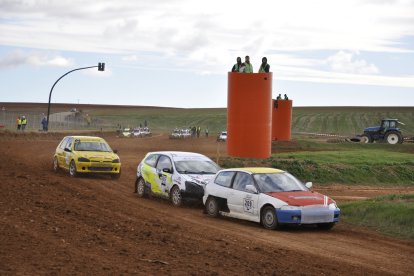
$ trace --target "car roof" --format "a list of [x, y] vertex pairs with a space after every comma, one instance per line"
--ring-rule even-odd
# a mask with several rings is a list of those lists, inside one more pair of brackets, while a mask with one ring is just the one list
[[161, 154], [168, 155], [172, 157], [207, 157], [199, 153], [190, 152], [178, 151], [157, 151], [155, 152], [148, 152], [147, 155], [154, 154]]
[[95, 136], [66, 136], [69, 137], [76, 139], [85, 140], [96, 141], [100, 141], [104, 140], [103, 138]]
[[283, 173], [284, 171], [279, 169], [263, 167], [247, 167], [243, 168], [235, 168], [225, 169], [221, 171], [241, 171], [246, 172], [251, 174], [270, 173]]

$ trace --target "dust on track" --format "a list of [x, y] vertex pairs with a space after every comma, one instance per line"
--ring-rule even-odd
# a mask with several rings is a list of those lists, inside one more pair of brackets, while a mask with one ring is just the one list
[[[51, 167], [52, 156], [57, 145], [65, 134], [46, 134], [0, 135], [0, 232], [0, 274], [132, 274], [211, 274], [215, 275], [266, 274], [318, 275], [325, 274], [348, 275], [352, 274], [407, 275], [413, 271], [414, 243], [392, 239], [367, 230], [340, 223], [332, 231], [324, 232], [312, 227], [292, 228], [280, 231], [268, 231], [253, 223], [224, 218], [214, 219], [202, 214], [202, 205], [196, 204], [174, 209], [167, 201], [154, 198], [137, 198], [133, 192], [136, 167], [147, 151], [162, 150], [180, 150], [200, 152], [215, 160], [226, 155], [225, 144], [215, 142], [215, 137], [183, 140], [169, 140], [166, 135], [156, 135], [152, 138], [140, 139], [117, 138], [113, 135], [102, 134], [112, 147], [118, 149], [122, 164], [123, 173], [119, 181], [102, 176], [70, 178], [66, 172], [53, 173]], [[367, 197], [388, 193], [408, 192], [397, 188], [390, 190], [335, 185], [315, 189], [334, 196]]]

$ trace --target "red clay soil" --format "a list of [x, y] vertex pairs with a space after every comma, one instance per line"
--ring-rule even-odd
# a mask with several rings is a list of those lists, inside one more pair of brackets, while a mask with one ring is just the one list
[[[146, 152], [156, 150], [180, 150], [201, 152], [216, 160], [218, 155], [225, 156], [225, 144], [215, 142], [214, 137], [188, 140], [170, 140], [164, 135], [138, 139], [117, 138], [113, 135], [104, 135], [112, 147], [119, 150], [123, 172], [119, 181], [102, 176], [70, 178], [67, 172], [53, 173], [51, 164], [54, 151], [63, 134], [26, 134], [16, 135], [0, 133], [0, 275], [68, 274], [105, 275], [117, 274], [226, 275], [270, 274], [287, 275], [410, 275], [414, 269], [414, 243], [392, 239], [369, 231], [340, 223], [330, 231], [321, 231], [311, 227], [273, 231], [265, 230], [258, 224], [223, 218], [210, 218], [202, 213], [202, 206], [197, 204], [175, 209], [168, 201], [154, 198], [142, 199], [133, 194], [136, 166]], [[332, 195], [367, 197], [378, 194], [375, 190], [361, 193], [356, 189], [333, 186], [328, 192]]]

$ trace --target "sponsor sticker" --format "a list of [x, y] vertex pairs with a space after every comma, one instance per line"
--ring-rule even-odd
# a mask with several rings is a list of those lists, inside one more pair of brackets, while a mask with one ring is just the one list
[[244, 211], [249, 213], [253, 213], [253, 203], [254, 203], [252, 199], [248, 198], [244, 198]]

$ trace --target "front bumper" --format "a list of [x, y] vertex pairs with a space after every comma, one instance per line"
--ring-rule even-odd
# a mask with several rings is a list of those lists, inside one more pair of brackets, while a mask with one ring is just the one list
[[275, 209], [278, 221], [278, 223], [283, 224], [307, 224], [330, 223], [334, 223], [339, 222], [340, 210], [338, 209], [332, 210], [325, 207], [319, 208], [307, 208], [296, 210], [287, 210]]
[[120, 173], [121, 167], [121, 163], [103, 162], [77, 162], [76, 164], [76, 168], [78, 173], [99, 173], [112, 174], [116, 174]]
[[204, 187], [195, 183], [186, 181], [185, 184], [185, 190], [181, 190], [182, 196], [186, 198], [202, 199], [204, 195]]

